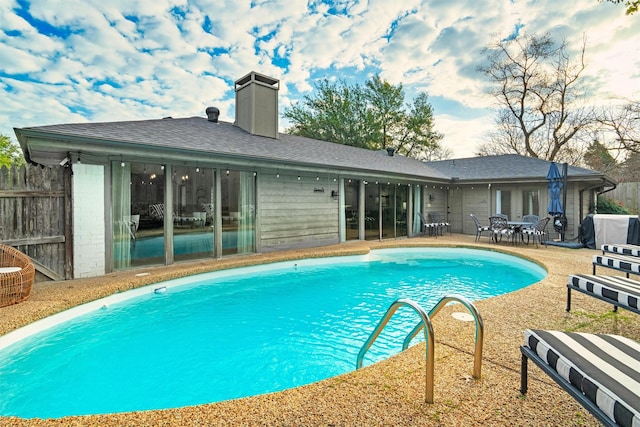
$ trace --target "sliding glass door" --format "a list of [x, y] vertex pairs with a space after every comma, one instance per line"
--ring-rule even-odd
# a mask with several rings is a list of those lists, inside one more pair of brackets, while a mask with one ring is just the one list
[[164, 263], [164, 229], [165, 207], [164, 200], [165, 186], [164, 167], [157, 164], [131, 163], [116, 161], [112, 163], [112, 260], [114, 270], [126, 269], [130, 267]]
[[256, 209], [255, 202], [256, 198], [255, 189], [255, 173], [247, 171], [225, 170], [221, 177], [221, 204], [222, 226], [222, 241], [223, 255], [248, 253], [255, 252], [255, 221]]
[[208, 168], [204, 168], [189, 166], [176, 166], [173, 170], [172, 180], [173, 212], [173, 237], [174, 257], [176, 261], [196, 259], [214, 256], [214, 213], [215, 191], [215, 170]]

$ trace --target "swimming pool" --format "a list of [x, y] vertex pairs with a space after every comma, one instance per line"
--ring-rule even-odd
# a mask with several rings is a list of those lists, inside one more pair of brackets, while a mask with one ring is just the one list
[[[302, 260], [212, 273], [162, 283], [105, 298], [33, 324], [0, 338], [0, 383], [2, 387], [0, 414], [27, 417], [53, 417], [175, 407], [212, 402], [286, 389], [354, 370], [358, 350], [390, 304], [398, 298], [411, 298], [428, 310], [445, 294], [457, 293], [475, 300], [513, 291], [542, 279], [547, 274], [539, 266], [515, 257], [487, 251], [468, 249], [432, 248], [381, 250], [362, 256]], [[365, 365], [380, 360], [400, 351], [404, 337], [418, 320], [414, 312], [399, 310], [368, 354]]]

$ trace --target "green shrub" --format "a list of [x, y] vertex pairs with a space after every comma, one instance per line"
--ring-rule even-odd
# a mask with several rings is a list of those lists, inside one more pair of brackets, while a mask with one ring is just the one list
[[627, 209], [623, 207], [619, 201], [606, 198], [600, 195], [597, 200], [597, 214], [623, 214], [627, 215], [631, 213]]

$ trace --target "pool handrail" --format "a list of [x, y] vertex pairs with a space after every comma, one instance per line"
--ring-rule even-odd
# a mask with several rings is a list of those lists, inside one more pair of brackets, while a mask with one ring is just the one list
[[419, 305], [415, 301], [408, 299], [398, 299], [392, 303], [385, 314], [361, 348], [358, 355], [356, 363], [356, 370], [362, 367], [364, 356], [386, 325], [397, 309], [403, 306], [408, 306], [414, 309], [421, 318], [419, 325], [423, 325], [425, 329], [426, 355], [425, 394], [425, 401], [428, 403], [433, 403], [434, 353], [434, 337], [433, 328], [428, 313]]
[[[478, 380], [481, 376], [481, 372], [483, 345], [484, 329], [483, 319], [477, 309], [472, 302], [463, 296], [455, 294], [446, 295], [429, 311], [428, 316], [430, 319], [434, 318], [439, 311], [449, 302], [458, 302], [464, 305], [473, 317], [475, 322], [476, 328], [475, 340], [474, 361], [473, 377]], [[419, 333], [422, 328], [422, 322], [419, 322], [407, 336], [403, 343], [403, 351], [407, 349], [412, 339]]]

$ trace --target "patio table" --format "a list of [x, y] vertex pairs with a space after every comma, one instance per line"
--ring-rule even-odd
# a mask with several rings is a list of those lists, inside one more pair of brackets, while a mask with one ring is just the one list
[[520, 237], [520, 241], [524, 243], [523, 235], [522, 232], [523, 228], [532, 227], [534, 226], [534, 224], [530, 222], [518, 221], [509, 221], [507, 222], [508, 226], [512, 228], [514, 232], [513, 241], [514, 244], [517, 243], [517, 239], [518, 235]]

